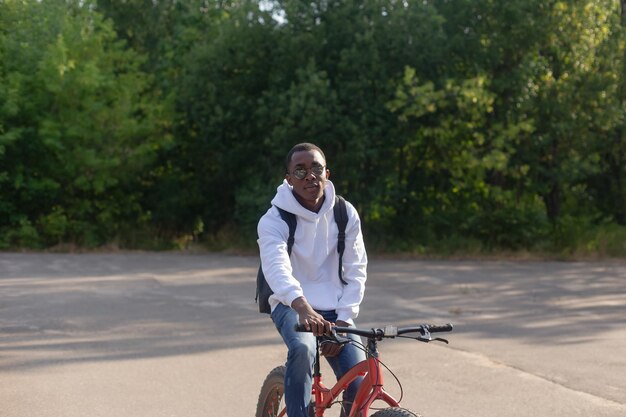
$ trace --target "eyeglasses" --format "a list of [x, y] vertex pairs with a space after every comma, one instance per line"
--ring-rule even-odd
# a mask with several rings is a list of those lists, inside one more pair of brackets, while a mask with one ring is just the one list
[[[301, 167], [294, 169], [291, 175], [297, 179], [300, 180], [304, 179], [307, 175], [309, 171], [308, 169]], [[311, 174], [312, 173], [317, 177], [319, 177], [323, 175], [325, 171], [326, 167], [321, 165], [314, 165], [314, 166], [310, 168], [310, 170]]]

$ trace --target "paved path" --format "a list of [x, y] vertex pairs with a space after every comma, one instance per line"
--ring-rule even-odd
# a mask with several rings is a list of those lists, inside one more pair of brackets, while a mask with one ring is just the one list
[[[284, 360], [285, 351], [268, 318], [257, 313], [253, 298], [257, 260], [249, 257], [142, 253], [61, 255], [0, 253], [0, 417], [172, 417], [240, 417], [253, 415], [259, 388], [266, 373]], [[626, 417], [626, 263], [477, 262], [373, 261], [370, 266], [370, 277], [359, 325], [434, 323], [452, 322], [456, 325], [448, 346], [401, 340], [384, 341], [379, 348], [385, 361], [405, 387], [403, 405], [431, 417], [475, 416], [482, 417], [550, 417], [555, 416]], [[400, 394], [391, 377], [386, 380], [392, 394]]]

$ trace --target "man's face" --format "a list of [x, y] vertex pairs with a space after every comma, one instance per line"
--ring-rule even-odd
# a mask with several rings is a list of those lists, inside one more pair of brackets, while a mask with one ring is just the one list
[[[300, 203], [306, 208], [313, 211], [318, 211], [323, 202], [324, 188], [326, 182], [330, 175], [329, 170], [325, 168], [326, 162], [320, 153], [315, 149], [310, 151], [299, 151], [294, 153], [289, 164], [288, 171], [286, 178], [288, 182], [293, 188], [293, 192]], [[300, 178], [304, 172], [304, 178]]]

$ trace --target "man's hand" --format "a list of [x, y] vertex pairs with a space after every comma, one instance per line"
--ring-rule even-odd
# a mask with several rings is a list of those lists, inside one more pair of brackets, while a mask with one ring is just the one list
[[332, 323], [327, 321], [311, 307], [304, 297], [299, 297], [293, 301], [291, 307], [298, 313], [299, 319], [299, 323], [305, 326], [306, 329], [311, 331], [316, 336], [320, 336], [325, 335], [329, 336], [332, 334], [331, 329]]
[[343, 346], [333, 341], [325, 341], [321, 343], [320, 348], [320, 352], [322, 356], [329, 357], [334, 357], [338, 355], [341, 351], [343, 348]]
[[[311, 331], [316, 336], [331, 336], [332, 334], [331, 327], [336, 324], [326, 320], [310, 306], [304, 297], [299, 297], [293, 301], [291, 306], [298, 313], [299, 319], [299, 323], [305, 326], [306, 329]], [[343, 346], [336, 343], [327, 342], [321, 344], [320, 353], [326, 357], [333, 357], [338, 355], [341, 351]], [[340, 327], [350, 327], [350, 324], [344, 321], [337, 321], [336, 325]]]
[[[338, 355], [343, 349], [343, 345], [336, 343], [327, 342], [321, 345], [321, 354], [326, 357], [333, 357]], [[341, 327], [350, 327], [350, 324], [346, 322], [338, 320], [336, 323], [336, 326]]]

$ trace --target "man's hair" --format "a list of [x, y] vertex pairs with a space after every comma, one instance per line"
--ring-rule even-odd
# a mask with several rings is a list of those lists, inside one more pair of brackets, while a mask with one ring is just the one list
[[288, 172], [289, 168], [289, 165], [291, 161], [293, 154], [297, 152], [304, 151], [318, 151], [326, 162], [326, 158], [324, 152], [317, 145], [310, 143], [304, 142], [306, 143], [300, 143], [294, 146], [288, 153], [286, 158], [285, 167]]

